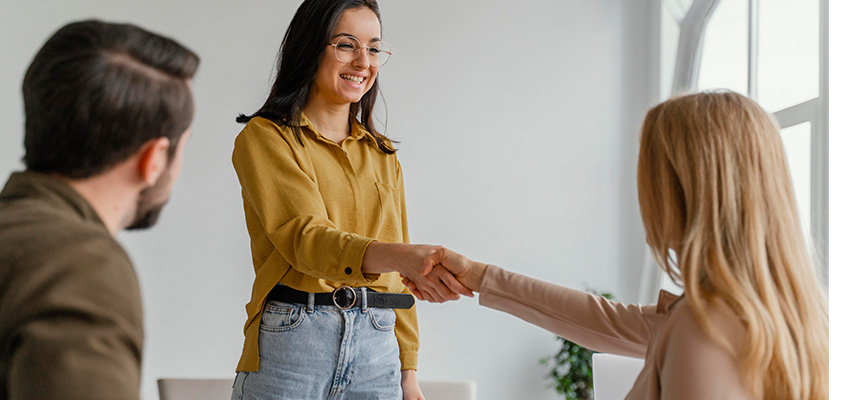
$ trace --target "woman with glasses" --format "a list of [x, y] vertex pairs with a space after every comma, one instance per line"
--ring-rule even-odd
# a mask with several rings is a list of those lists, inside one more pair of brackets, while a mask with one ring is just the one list
[[378, 4], [373, 0], [305, 0], [297, 10], [280, 46], [277, 75], [266, 102], [253, 115], [240, 115], [236, 122], [247, 123], [235, 141], [233, 164], [239, 178], [256, 277], [246, 309], [245, 340], [233, 392], [233, 399], [423, 399], [415, 375], [418, 346], [418, 329], [413, 297], [402, 283], [399, 273], [417, 280], [426, 299], [441, 302], [471, 293], [446, 273], [443, 280], [419, 278], [426, 258], [440, 247], [409, 244], [402, 172], [391, 141], [376, 130], [372, 116], [378, 93], [378, 72], [392, 54], [383, 39]]

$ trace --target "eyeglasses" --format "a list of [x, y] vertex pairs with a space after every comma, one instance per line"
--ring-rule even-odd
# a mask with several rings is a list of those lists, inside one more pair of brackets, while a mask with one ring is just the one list
[[366, 49], [369, 62], [372, 66], [377, 67], [384, 66], [392, 54], [387, 43], [383, 41], [373, 42], [368, 46], [363, 46], [358, 39], [348, 36], [342, 36], [334, 43], [328, 43], [328, 45], [334, 47], [334, 52], [337, 59], [343, 63], [349, 63], [358, 57], [361, 49]]

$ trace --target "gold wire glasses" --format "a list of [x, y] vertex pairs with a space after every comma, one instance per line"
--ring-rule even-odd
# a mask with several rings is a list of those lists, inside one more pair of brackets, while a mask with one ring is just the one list
[[369, 46], [363, 46], [357, 38], [350, 36], [342, 36], [334, 43], [328, 43], [328, 45], [334, 47], [334, 53], [339, 62], [346, 63], [350, 62], [359, 56], [361, 49], [366, 49], [369, 62], [372, 66], [377, 67], [384, 66], [392, 54], [387, 43], [383, 41], [372, 42]]

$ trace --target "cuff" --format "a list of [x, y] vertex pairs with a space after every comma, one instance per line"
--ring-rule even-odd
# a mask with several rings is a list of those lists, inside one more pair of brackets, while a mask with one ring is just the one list
[[401, 370], [417, 370], [418, 355], [418, 351], [413, 349], [409, 349], [407, 350], [401, 350], [400, 352]]
[[485, 294], [490, 291], [490, 287], [495, 283], [493, 282], [496, 278], [496, 275], [504, 271], [499, 267], [492, 264], [488, 264], [481, 282], [481, 285], [479, 289], [479, 294]]
[[374, 239], [352, 234], [350, 239], [343, 249], [339, 264], [340, 276], [346, 277], [345, 281], [351, 281], [371, 283], [377, 280], [381, 274], [362, 274], [362, 266], [363, 258], [367, 247]]

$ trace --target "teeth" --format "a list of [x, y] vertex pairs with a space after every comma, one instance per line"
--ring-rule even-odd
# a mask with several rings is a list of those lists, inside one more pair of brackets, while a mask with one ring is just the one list
[[365, 78], [363, 77], [346, 74], [342, 74], [341, 77], [346, 80], [357, 84], [362, 83]]

